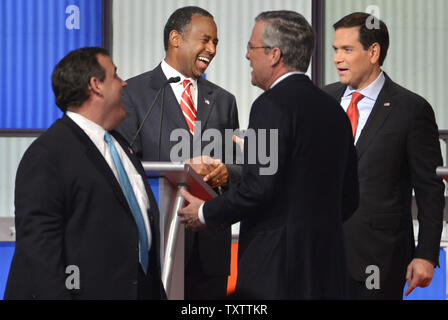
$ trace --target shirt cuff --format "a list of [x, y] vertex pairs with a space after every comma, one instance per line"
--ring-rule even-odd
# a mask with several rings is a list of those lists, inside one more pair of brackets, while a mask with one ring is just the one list
[[206, 225], [206, 224], [203, 214], [203, 207], [205, 203], [205, 202], [199, 207], [198, 216], [198, 217], [200, 221], [202, 224]]

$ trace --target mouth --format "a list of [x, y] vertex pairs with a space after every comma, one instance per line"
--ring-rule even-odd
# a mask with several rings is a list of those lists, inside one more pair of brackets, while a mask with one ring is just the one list
[[346, 75], [348, 73], [349, 69], [347, 68], [342, 68], [338, 67], [337, 70], [340, 76]]
[[211, 62], [212, 58], [205, 57], [203, 56], [199, 56], [198, 58], [200, 69], [201, 69], [205, 70], [209, 65]]

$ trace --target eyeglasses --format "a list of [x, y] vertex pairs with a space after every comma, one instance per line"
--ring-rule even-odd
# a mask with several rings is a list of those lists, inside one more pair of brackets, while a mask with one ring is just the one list
[[272, 47], [268, 46], [251, 46], [251, 45], [249, 42], [247, 45], [247, 51], [251, 51], [251, 50], [263, 48], [264, 49], [272, 49]]

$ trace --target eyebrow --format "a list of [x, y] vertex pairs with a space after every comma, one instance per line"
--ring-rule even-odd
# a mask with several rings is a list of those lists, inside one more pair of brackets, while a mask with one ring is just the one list
[[354, 46], [346, 45], [338, 47], [337, 47], [333, 45], [332, 44], [333, 49], [340, 49], [338, 48], [345, 49], [350, 49], [354, 48]]

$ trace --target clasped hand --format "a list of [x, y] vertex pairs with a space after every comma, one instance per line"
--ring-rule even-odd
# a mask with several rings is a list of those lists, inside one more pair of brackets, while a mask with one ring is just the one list
[[204, 182], [205, 182], [213, 188], [220, 187], [228, 182], [228, 172], [226, 166], [218, 159], [213, 159], [207, 156], [200, 156], [185, 161], [190, 165], [197, 174], [200, 175]]

